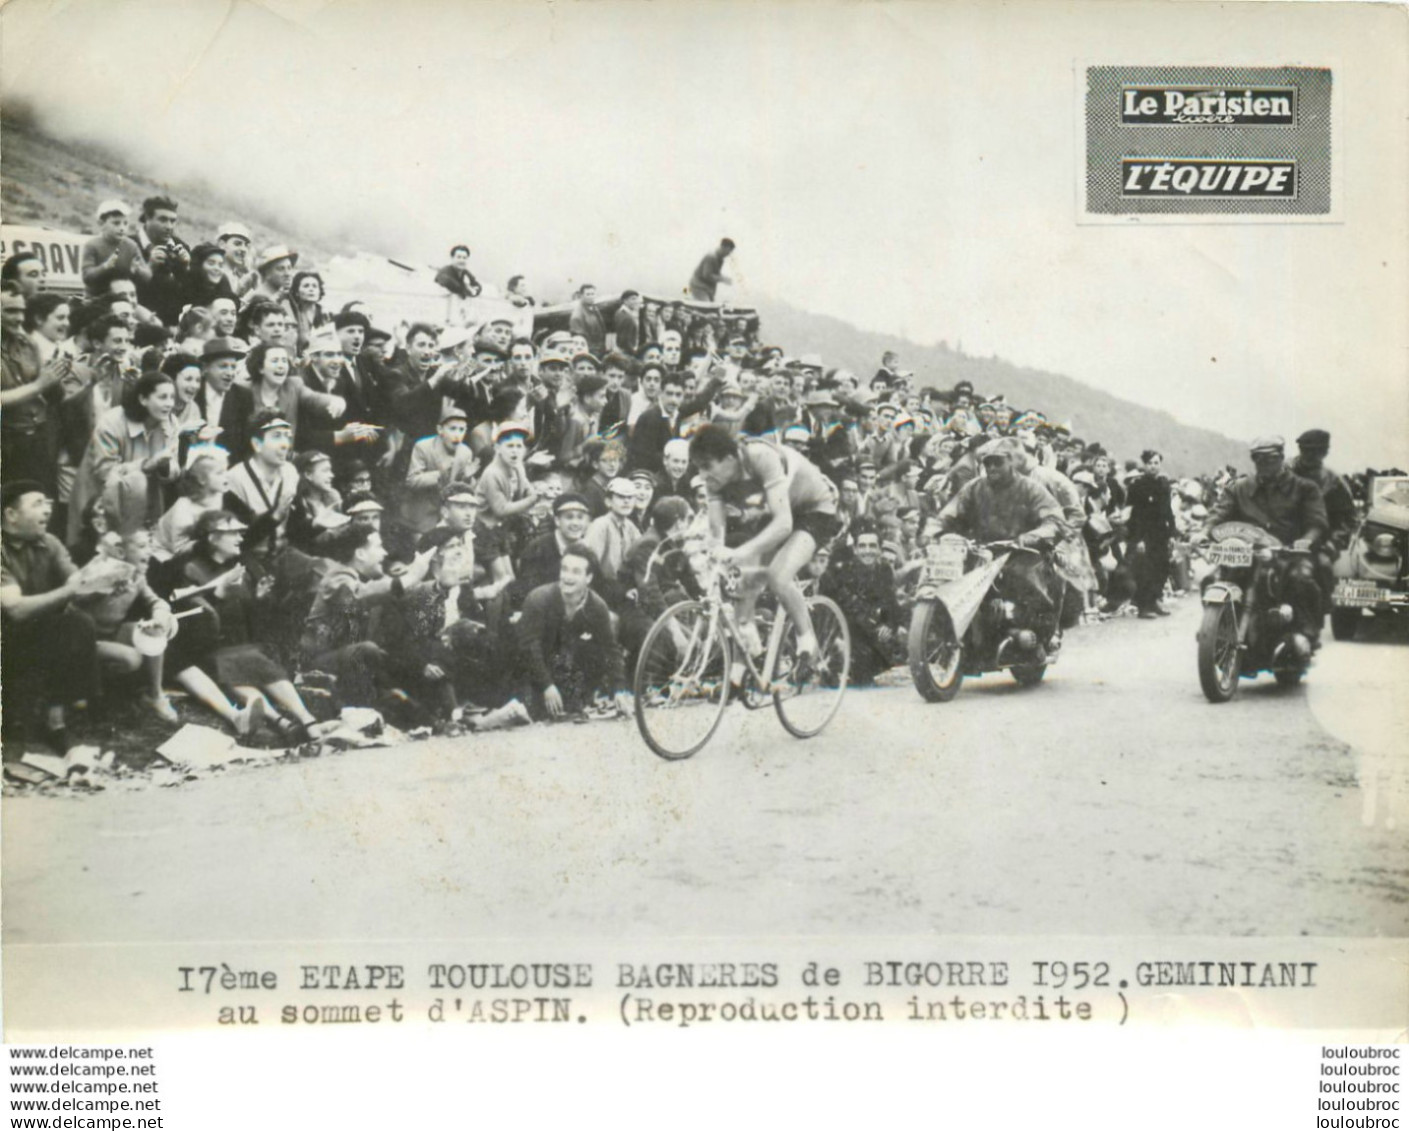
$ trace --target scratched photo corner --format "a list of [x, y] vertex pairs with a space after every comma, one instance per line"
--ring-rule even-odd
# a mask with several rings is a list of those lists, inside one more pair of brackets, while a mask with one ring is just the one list
[[1402, 955], [1409, 928], [1409, 323], [1409, 86], [1403, 13], [1375, 4], [502, 4], [13, 0], [0, 11], [0, 440], [4, 1022], [7, 1040], [468, 1022], [716, 1029], [774, 1023], [993, 1021], [1394, 1033], [1403, 1029]]

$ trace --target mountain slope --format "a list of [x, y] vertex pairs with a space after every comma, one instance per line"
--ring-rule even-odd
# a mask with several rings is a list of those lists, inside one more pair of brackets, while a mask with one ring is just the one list
[[[851, 369], [867, 381], [885, 349], [895, 349], [923, 383], [947, 388], [965, 377], [985, 394], [1004, 393], [1012, 406], [1042, 410], [1052, 420], [1071, 422], [1076, 434], [1089, 441], [1099, 440], [1119, 459], [1135, 458], [1146, 446], [1164, 451], [1169, 472], [1183, 475], [1246, 462], [1243, 445], [1213, 432], [1183, 425], [1166, 413], [1123, 400], [1062, 375], [1019, 367], [997, 358], [974, 358], [946, 345], [925, 347], [891, 336], [863, 331], [841, 320], [800, 310], [780, 300], [760, 304], [765, 337], [791, 354], [818, 353], [829, 363]], [[237, 217], [251, 228], [258, 246], [279, 242], [299, 249], [308, 264], [325, 263], [335, 255], [372, 250], [329, 235], [296, 231], [284, 225], [271, 203], [231, 199], [211, 185], [191, 182], [163, 183], [147, 173], [132, 171], [118, 155], [52, 138], [24, 114], [8, 108], [0, 125], [0, 206], [6, 223], [42, 225], [75, 231], [95, 232], [94, 208], [101, 199], [117, 196], [136, 206], [143, 198], [164, 191], [179, 200], [182, 234], [189, 239], [209, 238], [221, 222]], [[676, 287], [650, 288], [641, 289], [673, 294]]]

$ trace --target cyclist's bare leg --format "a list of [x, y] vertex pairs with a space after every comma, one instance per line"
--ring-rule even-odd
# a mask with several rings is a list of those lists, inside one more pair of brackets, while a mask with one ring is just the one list
[[805, 598], [796, 581], [796, 576], [813, 557], [816, 550], [816, 541], [808, 531], [794, 530], [772, 558], [767, 570], [768, 586], [777, 596], [785, 611], [799, 629], [798, 646], [799, 654], [815, 655], [818, 645]]

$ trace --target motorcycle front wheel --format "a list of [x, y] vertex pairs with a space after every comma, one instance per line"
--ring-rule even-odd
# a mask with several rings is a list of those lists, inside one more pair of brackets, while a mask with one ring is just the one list
[[1210, 702], [1223, 703], [1232, 699], [1237, 692], [1239, 681], [1239, 655], [1236, 611], [1229, 602], [1205, 606], [1198, 636], [1198, 672], [1203, 693]]
[[962, 663], [962, 644], [956, 638], [951, 618], [946, 608], [936, 600], [922, 600], [917, 602], [913, 611], [908, 638], [908, 660], [913, 682], [920, 695], [928, 702], [946, 702], [952, 700], [959, 690], [963, 680]]

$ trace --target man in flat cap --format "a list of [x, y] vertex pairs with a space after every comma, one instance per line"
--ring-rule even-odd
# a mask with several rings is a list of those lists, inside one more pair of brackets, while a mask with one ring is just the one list
[[[1265, 529], [1284, 543], [1300, 549], [1314, 549], [1326, 536], [1329, 526], [1324, 498], [1318, 485], [1293, 473], [1286, 463], [1283, 439], [1279, 436], [1265, 436], [1253, 441], [1250, 451], [1256, 474], [1229, 482], [1209, 512], [1205, 530], [1225, 521], [1244, 521]], [[1314, 576], [1314, 568], [1308, 563], [1304, 570], [1294, 567], [1288, 578], [1288, 594], [1295, 613], [1298, 628], [1315, 647], [1318, 643], [1323, 614], [1320, 588]]]
[[1330, 597], [1334, 584], [1332, 565], [1349, 543], [1355, 528], [1357, 516], [1352, 494], [1344, 479], [1325, 465], [1331, 438], [1327, 430], [1311, 429], [1297, 437], [1298, 456], [1290, 465], [1293, 473], [1316, 484], [1322, 492], [1329, 526], [1328, 536], [1316, 547], [1317, 579], [1323, 591], [1323, 609], [1330, 609]]

